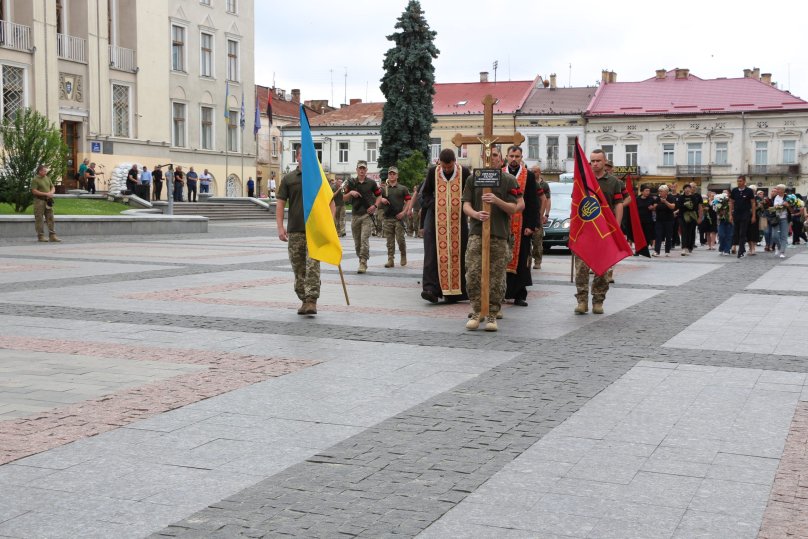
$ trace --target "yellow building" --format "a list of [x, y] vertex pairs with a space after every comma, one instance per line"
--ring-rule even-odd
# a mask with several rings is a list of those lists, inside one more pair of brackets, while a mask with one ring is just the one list
[[[145, 1], [113, 0], [49, 0], [41, 3], [28, 0], [0, 0], [0, 115], [10, 116], [20, 107], [31, 107], [47, 115], [61, 129], [69, 150], [69, 169], [63, 181], [66, 188], [75, 187], [74, 172], [85, 157], [99, 164], [100, 170], [109, 172], [121, 164], [153, 165], [171, 163], [193, 167], [200, 172], [206, 167], [214, 177], [213, 194], [239, 196], [246, 190], [247, 177], [255, 177], [256, 147], [252, 129], [255, 110], [253, 0]], [[243, 100], [245, 128], [239, 127]], [[106, 191], [104, 176], [96, 183]]]

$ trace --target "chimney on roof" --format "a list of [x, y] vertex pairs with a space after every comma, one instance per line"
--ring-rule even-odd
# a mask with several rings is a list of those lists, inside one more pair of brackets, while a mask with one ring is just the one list
[[667, 70], [665, 69], [657, 69], [656, 72], [656, 79], [662, 80], [666, 79], [667, 74]]
[[760, 68], [754, 67], [753, 66], [752, 73], [752, 77], [758, 80], [760, 80]]
[[689, 69], [683, 68], [676, 68], [675, 71], [675, 78], [678, 79], [687, 79], [689, 75]]
[[760, 79], [763, 83], [768, 85], [772, 85], [772, 81], [771, 80], [772, 74], [770, 73], [762, 73]]
[[488, 78], [489, 74], [489, 72], [485, 71], [481, 72], [480, 73], [480, 81], [481, 83], [485, 83], [489, 82]]
[[743, 70], [744, 76], [744, 78], [751, 78], [752, 70], [750, 69], [745, 69]]
[[609, 82], [612, 83], [616, 83], [617, 81], [617, 73], [613, 71], [610, 71], [609, 76]]
[[292, 98], [292, 102], [300, 104], [300, 89], [292, 89], [291, 92]]
[[362, 103], [362, 99], [358, 98], [351, 98], [349, 101], [349, 105], [352, 105]]
[[601, 83], [605, 84], [609, 82], [609, 71], [604, 69], [602, 72]]
[[557, 76], [555, 73], [551, 73], [549, 78], [550, 80], [550, 86], [549, 84], [550, 89], [556, 89], [557, 87]]

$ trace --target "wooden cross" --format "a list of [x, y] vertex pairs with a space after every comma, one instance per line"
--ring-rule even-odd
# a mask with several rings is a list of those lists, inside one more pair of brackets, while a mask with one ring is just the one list
[[[481, 144], [483, 148], [483, 168], [491, 168], [491, 154], [492, 146], [497, 143], [520, 145], [525, 139], [518, 131], [511, 135], [499, 135], [495, 137], [493, 133], [493, 107], [497, 100], [489, 93], [481, 102], [484, 106], [483, 125], [483, 136], [465, 136], [457, 133], [452, 139], [452, 143], [459, 148], [464, 144]], [[482, 237], [482, 259], [481, 288], [481, 318], [489, 314], [490, 251], [490, 219], [483, 222]], [[489, 203], [483, 203], [483, 210], [490, 213], [491, 209]], [[483, 193], [491, 193], [490, 188], [484, 188]]]

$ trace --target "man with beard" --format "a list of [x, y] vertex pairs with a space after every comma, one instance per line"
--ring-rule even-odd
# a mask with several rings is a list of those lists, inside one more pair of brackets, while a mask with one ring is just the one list
[[511, 218], [511, 233], [513, 240], [512, 257], [507, 266], [506, 286], [505, 299], [513, 299], [516, 306], [527, 306], [527, 286], [532, 286], [531, 267], [531, 239], [537, 228], [541, 226], [538, 222], [539, 207], [538, 190], [534, 173], [529, 171], [522, 161], [522, 151], [519, 146], [513, 145], [508, 148], [507, 156], [508, 164], [503, 170], [516, 178], [520, 190], [524, 195], [524, 210], [513, 214]]
[[421, 188], [421, 228], [424, 234], [424, 255], [421, 298], [436, 304], [442, 296], [448, 304], [467, 299], [465, 258], [468, 239], [467, 217], [462, 210], [462, 195], [466, 182], [470, 175], [470, 171], [456, 163], [456, 157], [453, 149], [447, 148], [440, 152], [438, 165], [429, 169]]

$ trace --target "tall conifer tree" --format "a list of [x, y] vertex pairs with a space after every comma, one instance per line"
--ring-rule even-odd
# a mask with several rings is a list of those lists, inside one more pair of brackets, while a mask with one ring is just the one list
[[432, 97], [434, 93], [434, 68], [431, 62], [440, 54], [433, 41], [437, 33], [429, 28], [420, 4], [417, 0], [411, 0], [395, 26], [398, 31], [386, 37], [396, 45], [386, 52], [383, 64], [385, 74], [381, 80], [381, 89], [386, 99], [381, 127], [382, 145], [379, 158], [379, 165], [385, 167], [393, 165], [413, 152], [421, 152], [429, 162], [429, 144], [433, 121]]

